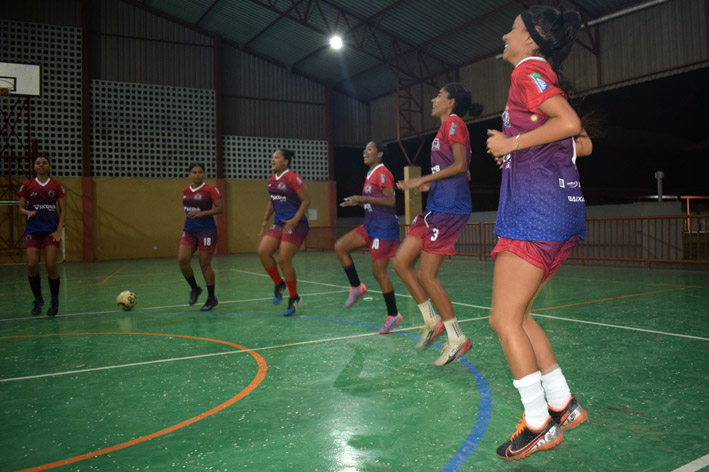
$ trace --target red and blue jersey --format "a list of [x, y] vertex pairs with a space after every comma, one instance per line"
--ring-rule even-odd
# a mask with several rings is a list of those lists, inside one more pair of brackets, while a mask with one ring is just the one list
[[59, 223], [59, 215], [57, 209], [58, 200], [65, 197], [66, 193], [60, 184], [51, 178], [42, 183], [37, 178], [25, 181], [19, 190], [19, 195], [27, 200], [27, 209], [37, 213], [26, 221], [25, 235], [38, 232], [47, 232], [51, 233], [56, 231]]
[[[203, 183], [198, 187], [193, 189], [189, 184], [183, 191], [183, 206], [186, 214], [190, 211], [207, 211], [213, 208], [213, 202], [222, 197], [219, 191], [216, 187]], [[213, 230], [217, 228], [213, 215], [211, 215], [192, 218], [186, 217], [184, 231], [194, 231]]]
[[[470, 214], [472, 210], [472, 201], [466, 171], [450, 177], [432, 182], [430, 186], [426, 207], [427, 211], [433, 211], [452, 214]], [[470, 139], [467, 127], [462, 119], [453, 113], [446, 118], [441, 125], [435, 138], [432, 143], [431, 154], [431, 172], [434, 174], [452, 165], [454, 161], [452, 143], [460, 143], [465, 147], [466, 163], [469, 167], [471, 156]]]
[[[391, 240], [399, 240], [399, 225], [395, 207], [365, 203], [363, 206], [365, 211], [364, 224], [368, 234], [372, 239]], [[383, 191], [384, 188], [394, 188], [394, 182], [393, 175], [386, 166], [380, 164], [368, 172], [362, 191], [363, 195], [377, 198], [384, 196]]]
[[[285, 221], [293, 218], [296, 214], [301, 204], [301, 200], [296, 191], [306, 185], [301, 176], [289, 170], [287, 170], [279, 175], [274, 175], [270, 177], [268, 184], [268, 190], [273, 206], [275, 214], [274, 219], [275, 224], [282, 225]], [[307, 223], [307, 219], [304, 214], [300, 221]]]
[[[565, 241], [574, 236], [584, 239], [585, 233], [585, 203], [581, 188], [579, 174], [575, 164], [575, 150], [573, 138], [569, 137], [562, 140], [513, 152], [504, 158], [500, 196], [495, 234], [511, 239], [534, 241]], [[506, 107], [502, 116], [503, 124], [502, 131], [507, 136], [513, 136], [533, 130], [544, 124], [549, 119], [537, 107], [554, 95], [565, 95], [558, 85], [557, 75], [543, 58], [531, 57], [519, 63], [512, 73], [510, 91]]]

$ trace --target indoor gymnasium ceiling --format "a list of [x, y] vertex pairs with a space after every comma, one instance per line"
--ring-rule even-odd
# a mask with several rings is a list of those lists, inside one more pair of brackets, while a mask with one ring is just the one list
[[[501, 54], [503, 45], [501, 37], [509, 30], [516, 15], [530, 5], [542, 2], [494, 0], [165, 0], [128, 0], [133, 4], [222, 38], [226, 43], [306, 77], [332, 86], [334, 90], [366, 101], [395, 92], [398, 83], [405, 85], [427, 81], [437, 87], [448, 81], [457, 80], [455, 70], [461, 66]], [[662, 3], [667, 0], [558, 0], [544, 3], [580, 11], [585, 22], [591, 25], [614, 14]], [[330, 48], [329, 37], [336, 32], [343, 38], [344, 47], [338, 51]], [[581, 34], [581, 38], [587, 45], [590, 41]]]

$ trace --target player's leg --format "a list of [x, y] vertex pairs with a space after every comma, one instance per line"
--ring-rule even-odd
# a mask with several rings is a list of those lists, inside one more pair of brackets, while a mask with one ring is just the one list
[[33, 306], [31, 313], [33, 316], [37, 316], [41, 313], [41, 309], [44, 304], [41, 287], [41, 280], [39, 272], [40, 248], [27, 246], [26, 250], [27, 268], [28, 280], [34, 297]]
[[366, 286], [360, 281], [353, 261], [350, 254], [351, 251], [357, 249], [367, 246], [367, 241], [363, 235], [356, 230], [349, 232], [337, 240], [334, 247], [335, 252], [348, 278], [350, 285], [349, 294], [345, 304], [346, 309], [350, 307], [367, 291]]
[[288, 241], [282, 240], [280, 244], [278, 258], [278, 264], [283, 273], [283, 277], [289, 293], [289, 303], [284, 315], [289, 316], [295, 313], [297, 305], [300, 303], [301, 299], [297, 292], [296, 272], [292, 264], [293, 258], [298, 249], [298, 246]]
[[45, 248], [45, 266], [47, 273], [51, 296], [50, 305], [47, 311], [47, 315], [51, 317], [56, 316], [58, 312], [60, 282], [60, 278], [57, 267], [58, 246], [52, 243], [50, 237], [50, 241], [46, 241]]
[[190, 287], [189, 305], [194, 305], [202, 291], [202, 288], [198, 286], [191, 265], [191, 258], [197, 246], [197, 241], [191, 234], [185, 233], [180, 243], [178, 250], [178, 264], [183, 275]]
[[275, 260], [273, 256], [280, 246], [280, 235], [278, 238], [271, 234], [270, 231], [262, 237], [257, 252], [264, 268], [274, 284], [274, 292], [273, 303], [276, 304], [282, 300], [282, 295], [287, 286], [281, 276]]
[[539, 448], [546, 449], [554, 446], [563, 440], [563, 434], [549, 414], [541, 382], [542, 375], [537, 363], [533, 345], [523, 326], [525, 316], [543, 282], [544, 270], [532, 264], [511, 251], [502, 251], [496, 255], [494, 271], [492, 306], [490, 324], [497, 334], [514, 377], [514, 386], [518, 389], [524, 408], [523, 422], [509, 440], [498, 448], [497, 454], [504, 459], [513, 459], [525, 457], [531, 453], [522, 451], [533, 450], [537, 442], [543, 443]]
[[387, 271], [389, 260], [388, 258], [372, 258], [372, 272], [374, 277], [377, 281], [382, 291], [383, 296], [387, 309], [387, 316], [384, 324], [378, 333], [382, 334], [386, 334], [393, 330], [397, 325], [401, 323], [403, 319], [402, 315], [398, 312], [395, 297], [393, 284], [388, 276], [388, 271]]
[[204, 277], [206, 286], [208, 291], [208, 297], [201, 309], [201, 311], [209, 311], [218, 305], [218, 301], [215, 295], [215, 275], [211, 263], [213, 255], [213, 251], [203, 250], [201, 248], [199, 255], [200, 268]]
[[471, 344], [468, 338], [464, 336], [456, 318], [449, 295], [438, 279], [437, 274], [446, 256], [441, 254], [435, 254], [423, 251], [417, 273], [417, 278], [430, 297], [442, 320], [448, 336], [448, 341], [444, 346], [441, 356], [435, 361], [435, 365], [442, 366], [452, 362], [470, 349]]

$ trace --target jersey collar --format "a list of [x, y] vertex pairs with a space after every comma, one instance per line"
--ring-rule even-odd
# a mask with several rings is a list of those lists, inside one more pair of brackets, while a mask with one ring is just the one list
[[380, 167], [384, 165], [385, 164], [381, 163], [374, 168], [370, 170], [367, 174], [367, 178], [368, 178]]
[[523, 63], [529, 60], [535, 60], [547, 63], [548, 61], [542, 57], [536, 56], [528, 56], [520, 61], [515, 67], [515, 68], [522, 64]]
[[192, 184], [189, 185], [191, 191], [194, 192], [198, 191], [199, 190], [206, 185], [206, 182], [203, 182], [199, 187], [195, 188], [192, 187]]
[[276, 180], [280, 180], [281, 178], [282, 177], [290, 171], [290, 169], [287, 169], [280, 174], [281, 175], [275, 174], [275, 176]]
[[39, 185], [44, 187], [45, 186], [51, 181], [51, 178], [48, 177], [46, 181], [43, 183], [38, 180], [38, 177], [35, 177], [35, 180]]

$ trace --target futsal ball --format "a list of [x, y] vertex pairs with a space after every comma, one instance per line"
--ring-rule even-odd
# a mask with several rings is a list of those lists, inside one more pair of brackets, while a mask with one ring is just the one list
[[122, 291], [117, 297], [116, 301], [117, 305], [121, 307], [123, 310], [128, 311], [133, 309], [137, 302], [137, 298], [135, 294], [131, 291]]

